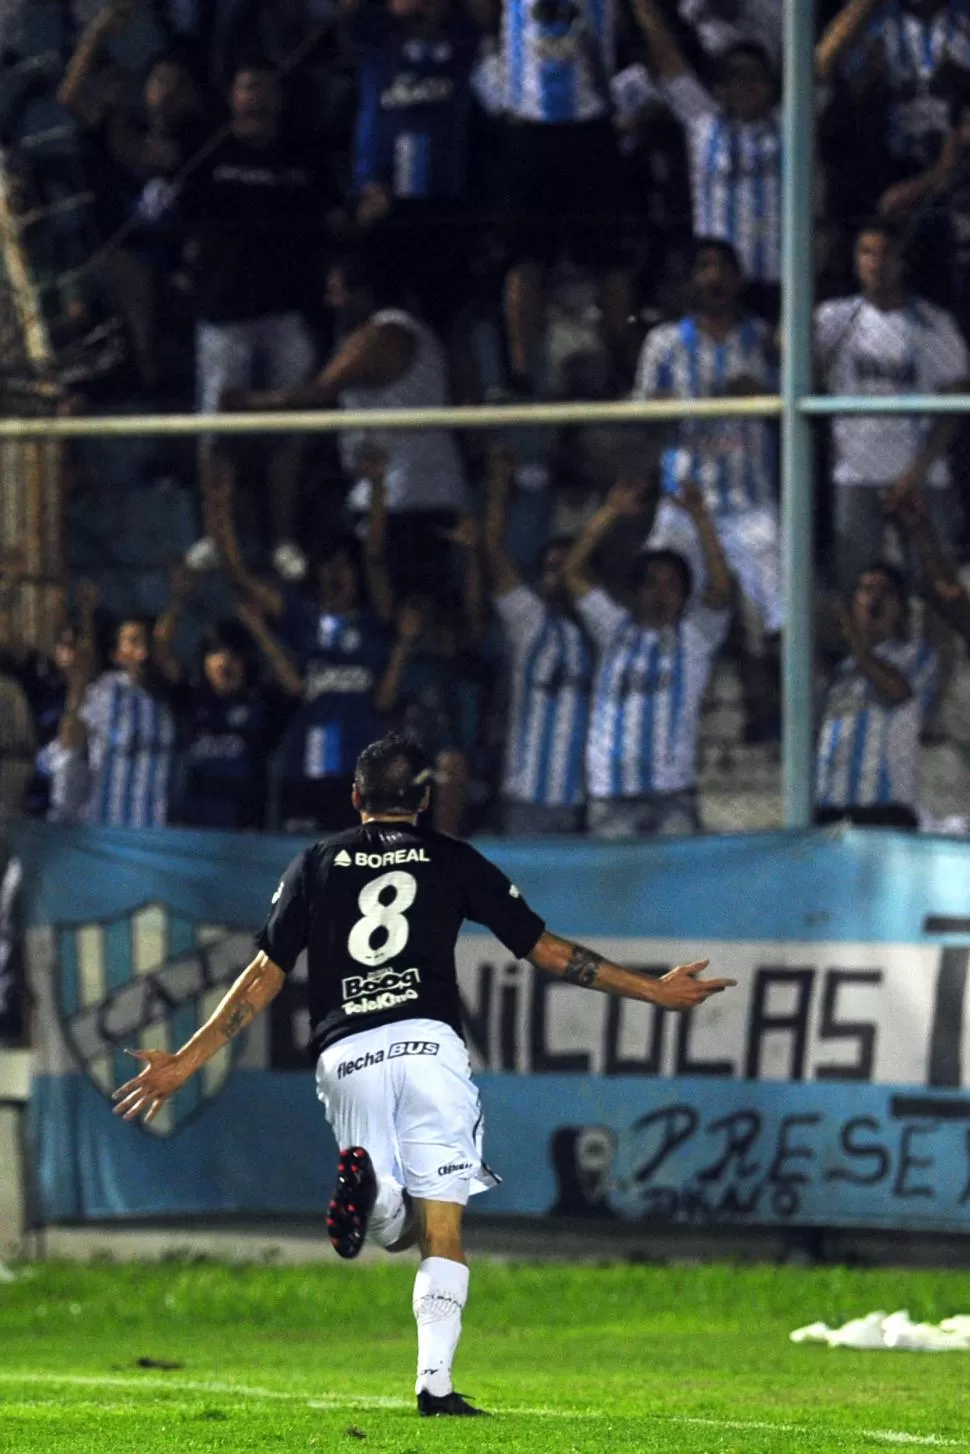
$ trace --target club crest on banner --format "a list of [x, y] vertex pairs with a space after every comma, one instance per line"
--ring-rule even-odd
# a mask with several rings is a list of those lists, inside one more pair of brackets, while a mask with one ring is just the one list
[[[69, 1047], [91, 1082], [108, 1098], [120, 1083], [138, 1073], [138, 1062], [123, 1054], [126, 1049], [174, 1051], [204, 1023], [253, 953], [252, 933], [194, 923], [156, 901], [108, 921], [57, 926], [55, 975], [59, 1018]], [[165, 1138], [176, 1133], [220, 1093], [230, 1076], [242, 1039], [231, 1042], [162, 1107], [145, 1131]]]

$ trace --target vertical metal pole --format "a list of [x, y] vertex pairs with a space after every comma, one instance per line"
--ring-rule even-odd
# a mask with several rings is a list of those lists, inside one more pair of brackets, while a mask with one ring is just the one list
[[801, 828], [811, 823], [813, 800], [812, 627], [813, 569], [812, 437], [810, 420], [800, 412], [800, 400], [812, 390], [813, 241], [813, 173], [814, 85], [813, 80], [814, 0], [784, 0], [785, 42], [783, 117], [783, 201], [782, 522], [785, 610], [783, 670], [783, 769], [785, 826]]

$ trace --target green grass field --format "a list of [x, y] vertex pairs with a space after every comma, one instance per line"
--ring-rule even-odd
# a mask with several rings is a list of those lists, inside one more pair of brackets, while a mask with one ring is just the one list
[[[21, 1266], [16, 1282], [0, 1285], [0, 1449], [5, 1454], [154, 1454], [158, 1451], [337, 1451], [354, 1447], [405, 1454], [442, 1450], [576, 1454], [580, 1451], [668, 1451], [672, 1454], [771, 1454], [932, 1447], [970, 1450], [970, 1354], [851, 1353], [789, 1344], [789, 1329], [819, 1317], [831, 1322], [874, 1309], [908, 1307], [914, 1317], [935, 1319], [970, 1309], [970, 1274], [822, 1269], [480, 1263], [475, 1267], [456, 1384], [496, 1414], [490, 1421], [418, 1420], [412, 1404], [414, 1341], [410, 1302], [414, 1263], [330, 1264], [300, 1268], [170, 1263]], [[140, 1366], [140, 1359], [179, 1367]]]

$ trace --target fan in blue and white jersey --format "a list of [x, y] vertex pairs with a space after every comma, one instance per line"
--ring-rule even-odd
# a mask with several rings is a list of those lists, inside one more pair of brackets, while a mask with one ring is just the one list
[[[663, 455], [661, 469], [662, 496], [648, 543], [652, 549], [674, 549], [686, 555], [698, 586], [703, 584], [703, 562], [700, 542], [689, 516], [675, 502], [685, 481], [693, 480], [701, 487], [731, 569], [769, 634], [776, 634], [782, 626], [780, 537], [777, 503], [777, 454], [774, 433], [764, 420], [682, 420]], [[641, 354], [633, 396], [640, 399], [674, 398], [689, 399], [776, 392], [777, 368], [770, 332], [762, 321], [744, 313], [742, 306], [743, 279], [733, 247], [719, 239], [697, 239], [691, 276], [692, 311], [679, 321], [654, 328], [648, 335]]]
[[518, 119], [555, 124], [588, 121], [608, 116], [608, 81], [615, 70], [615, 0], [504, 0], [502, 29], [505, 70], [505, 110]]
[[878, 562], [861, 573], [845, 627], [851, 654], [838, 665], [826, 690], [817, 750], [816, 797], [820, 810], [863, 808], [917, 809], [921, 727], [933, 705], [939, 676], [936, 654], [923, 640], [907, 640], [900, 631], [905, 605], [905, 583], [900, 573], [890, 566]]
[[58, 819], [126, 827], [162, 826], [167, 820], [176, 736], [175, 720], [166, 700], [167, 690], [152, 671], [149, 625], [140, 619], [126, 619], [119, 624], [112, 655], [113, 669], [104, 672], [86, 688], [78, 710], [69, 707], [62, 722], [60, 740], [52, 759], [51, 816]]
[[639, 559], [632, 610], [624, 607], [588, 575], [586, 565], [600, 541], [622, 521], [643, 512], [642, 488], [625, 481], [614, 488], [607, 501], [587, 527], [566, 563], [567, 579], [581, 617], [597, 647], [598, 661], [586, 758], [589, 796], [589, 829], [599, 837], [616, 838], [656, 833], [688, 833], [700, 827], [695, 797], [700, 709], [716, 654], [726, 635], [732, 586], [728, 566], [698, 486], [687, 484], [680, 498], [693, 519], [704, 550], [708, 586], [699, 602], [691, 605], [691, 574], [685, 559], [673, 552], [644, 552]]
[[525, 583], [506, 554], [504, 544], [508, 489], [515, 469], [511, 461], [497, 452], [492, 460], [485, 543], [493, 590], [493, 602], [502, 625], [507, 648], [510, 698], [502, 792], [505, 832], [517, 834], [577, 831], [581, 824], [585, 798], [585, 757], [593, 663], [592, 645], [577, 618], [564, 581], [563, 567], [573, 541], [561, 536], [548, 541], [538, 557], [535, 589]]
[[678, 11], [681, 19], [694, 28], [705, 51], [712, 57], [720, 57], [739, 41], [754, 41], [762, 45], [776, 64], [780, 61], [783, 38], [783, 11], [777, 0], [736, 0], [726, 5], [723, 0], [679, 0]]
[[716, 100], [692, 72], [655, 0], [637, 0], [635, 11], [647, 42], [651, 67], [668, 104], [683, 125], [688, 147], [695, 235], [725, 239], [734, 245], [747, 279], [777, 285], [781, 268], [781, 180], [782, 144], [777, 82], [767, 53], [755, 42], [736, 43], [721, 58], [720, 100]]
[[864, 74], [876, 76], [889, 95], [889, 128], [885, 145], [897, 166], [910, 169], [934, 164], [941, 144], [950, 129], [951, 105], [962, 97], [970, 70], [970, 2], [964, 0], [874, 0], [868, 6], [848, 5], [829, 25], [817, 49], [817, 70], [823, 81], [833, 74], [841, 57], [849, 80]]

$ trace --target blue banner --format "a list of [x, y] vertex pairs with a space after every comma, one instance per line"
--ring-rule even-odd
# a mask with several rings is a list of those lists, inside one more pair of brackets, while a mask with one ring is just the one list
[[490, 1210], [529, 1214], [707, 1224], [715, 1222], [779, 1223], [970, 1231], [970, 1098], [950, 1092], [799, 1083], [676, 1081], [531, 1076], [525, 1079], [488, 1075], [482, 1091], [491, 1143], [502, 1147], [497, 1167], [507, 1179], [490, 1197]]
[[[459, 942], [457, 963], [468, 1041], [487, 1113], [487, 1156], [505, 1182], [472, 1208], [517, 1214], [970, 1229], [970, 845], [945, 839], [829, 830], [620, 845], [482, 843], [555, 930], [590, 943], [623, 963], [657, 970], [700, 955], [740, 983], [688, 1018], [547, 981], [472, 925]], [[298, 968], [269, 1012], [180, 1091], [149, 1130], [123, 1124], [111, 1114], [110, 1091], [134, 1069], [124, 1048], [176, 1048], [207, 1017], [252, 953], [252, 936], [298, 840], [212, 833], [65, 828], [27, 822], [17, 829], [38, 1046], [31, 1129], [39, 1220], [253, 1213], [319, 1214], [329, 1196], [335, 1150], [315, 1097], [308, 1058], [305, 972]]]

